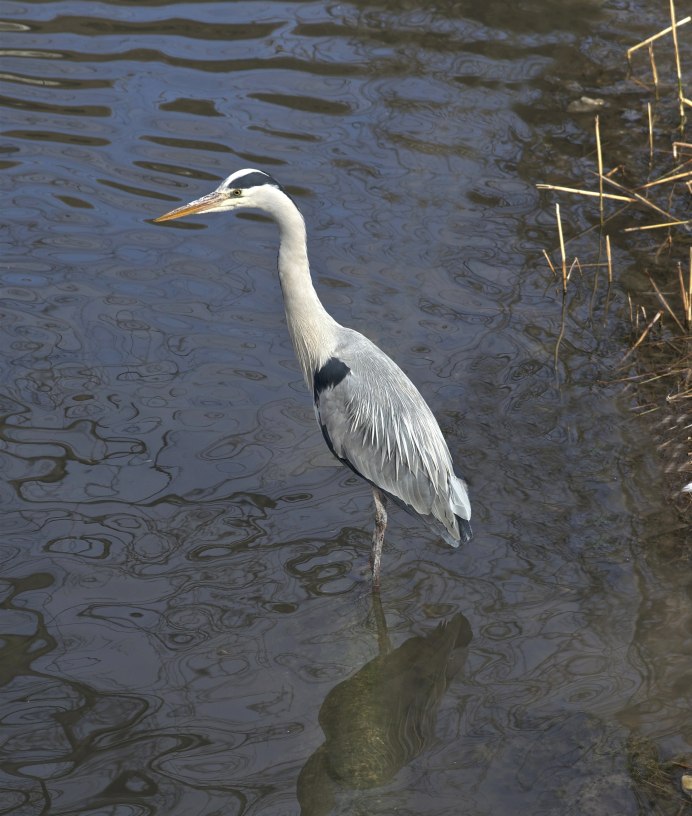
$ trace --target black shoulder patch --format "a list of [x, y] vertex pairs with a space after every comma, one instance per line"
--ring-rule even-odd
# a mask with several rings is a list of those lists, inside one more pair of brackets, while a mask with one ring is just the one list
[[350, 372], [350, 368], [342, 361], [335, 357], [331, 357], [314, 375], [314, 392], [315, 398], [327, 388], [333, 388], [341, 382]]

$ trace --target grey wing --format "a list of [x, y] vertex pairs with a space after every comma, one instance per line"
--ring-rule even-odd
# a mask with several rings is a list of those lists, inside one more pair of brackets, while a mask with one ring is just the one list
[[335, 356], [349, 371], [335, 384], [327, 384], [320, 390], [315, 386], [315, 410], [324, 435], [334, 454], [362, 476], [427, 521], [453, 546], [458, 546], [460, 535], [458, 518], [462, 520], [461, 533], [465, 540], [470, 537], [470, 504], [465, 484], [454, 472], [450, 453], [436, 420], [423, 398], [402, 370], [375, 345], [357, 332], [343, 330], [347, 333]]

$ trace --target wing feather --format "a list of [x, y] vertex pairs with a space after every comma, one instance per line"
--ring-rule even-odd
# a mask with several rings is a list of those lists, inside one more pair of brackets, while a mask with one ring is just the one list
[[454, 472], [451, 456], [438, 424], [430, 409], [411, 381], [391, 359], [367, 339], [355, 331], [345, 329], [333, 353], [350, 371], [336, 384], [316, 393], [316, 414], [326, 439], [336, 456], [365, 478], [432, 525], [452, 546], [458, 546], [460, 537], [459, 520], [463, 539], [470, 537], [470, 506], [465, 484]]

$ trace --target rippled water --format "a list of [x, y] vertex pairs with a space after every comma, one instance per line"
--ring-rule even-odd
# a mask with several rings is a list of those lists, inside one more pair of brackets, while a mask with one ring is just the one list
[[[651, 744], [663, 759], [692, 749], [691, 580], [671, 555], [679, 538], [653, 441], [631, 418], [629, 402], [604, 374], [626, 346], [625, 300], [616, 292], [602, 331], [591, 331], [589, 295], [572, 300], [557, 379], [552, 355], [560, 328], [560, 299], [539, 250], [554, 243], [551, 206], [533, 187], [589, 152], [591, 119], [564, 113], [574, 95], [645, 98], [624, 79], [623, 49], [664, 26], [666, 10], [653, 3], [530, 2], [519, 6], [500, 3], [5, 2], [3, 5], [0, 115], [5, 223], [0, 281], [0, 459], [2, 500], [0, 814], [448, 814], [628, 814], [658, 812], [631, 772], [632, 742]], [[218, 179], [245, 165], [267, 169], [286, 185], [307, 217], [314, 277], [324, 302], [338, 320], [364, 331], [403, 365], [433, 406], [472, 492], [476, 537], [454, 552], [406, 515], [391, 513], [381, 605], [370, 597], [367, 562], [372, 514], [369, 489], [334, 464], [325, 450], [288, 340], [275, 270], [276, 228], [257, 217], [209, 216], [161, 227], [149, 219], [212, 189]]]

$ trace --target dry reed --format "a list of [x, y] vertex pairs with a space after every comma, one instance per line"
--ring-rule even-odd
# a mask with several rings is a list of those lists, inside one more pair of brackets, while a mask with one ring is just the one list
[[[656, 236], [661, 229], [667, 231], [664, 244], [650, 246], [656, 262], [665, 249], [673, 255], [689, 245], [689, 229], [692, 224], [687, 196], [692, 193], [692, 143], [684, 139], [686, 111], [692, 104], [685, 94], [678, 33], [692, 18], [677, 19], [674, 0], [669, 0], [670, 25], [626, 50], [631, 80], [646, 88], [647, 84], [633, 77], [633, 55], [646, 48], [655, 95], [658, 101], [662, 80], [654, 49], [666, 39], [672, 43], [675, 103], [681, 137], [672, 143], [673, 164], [657, 177], [638, 184], [627, 183], [621, 167], [605, 168], [601, 117], [596, 116], [594, 126], [597, 190], [554, 184], [538, 184], [537, 188], [558, 193], [599, 199], [599, 219], [601, 234], [608, 219], [608, 202], [619, 205], [618, 216], [632, 212], [640, 222], [621, 227], [621, 232]], [[684, 432], [685, 459], [680, 469], [692, 472], [692, 319], [692, 246], [688, 259], [676, 263], [668, 284], [662, 285], [647, 271], [652, 296], [657, 306], [650, 317], [644, 304], [634, 304], [628, 294], [633, 341], [622, 361], [631, 371], [618, 379], [638, 388], [640, 413], [670, 410], [676, 406], [686, 412], [682, 422], [675, 420]], [[555, 351], [556, 369], [559, 358], [559, 345], [565, 333], [564, 319], [570, 274], [575, 265], [580, 268], [607, 266], [608, 276], [607, 308], [613, 276], [613, 260], [610, 235], [605, 233], [605, 263], [580, 264], [577, 258], [568, 264], [565, 231], [559, 205], [555, 204], [560, 260], [559, 267], [551, 261], [550, 253], [543, 251], [553, 274], [561, 279], [563, 299], [563, 319]], [[649, 101], [646, 106], [647, 121], [646, 144], [649, 173], [671, 153], [657, 149], [654, 109]], [[645, 346], [647, 358], [656, 362], [647, 365], [641, 355]], [[688, 506], [692, 508], [692, 492], [687, 491]], [[658, 388], [656, 399], [650, 388]], [[640, 369], [632, 374], [632, 365]], [[670, 449], [667, 442], [660, 447]]]

